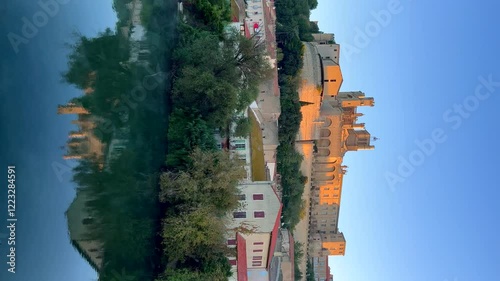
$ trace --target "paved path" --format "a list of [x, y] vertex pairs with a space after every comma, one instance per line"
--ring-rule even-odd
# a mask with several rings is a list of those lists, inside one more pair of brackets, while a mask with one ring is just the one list
[[[303, 249], [305, 254], [307, 253], [308, 244], [310, 191], [311, 187], [310, 183], [313, 151], [313, 144], [311, 140], [314, 138], [315, 130], [315, 122], [319, 116], [321, 88], [317, 87], [321, 84], [321, 73], [320, 64], [317, 55], [314, 51], [314, 48], [309, 43], [305, 43], [304, 64], [301, 75], [302, 81], [299, 93], [300, 101], [312, 103], [301, 107], [302, 119], [299, 132], [297, 138], [296, 147], [297, 151], [303, 155], [304, 159], [300, 166], [301, 173], [309, 179], [304, 188], [304, 192], [302, 198], [305, 202], [306, 206], [306, 210], [304, 218], [298, 223], [293, 234], [296, 241], [304, 245]], [[306, 266], [306, 255], [302, 260], [299, 267], [304, 276], [303, 280], [305, 280]]]

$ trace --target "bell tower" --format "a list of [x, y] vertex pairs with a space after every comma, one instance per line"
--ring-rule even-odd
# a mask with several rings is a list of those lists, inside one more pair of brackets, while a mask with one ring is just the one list
[[363, 130], [356, 130], [352, 129], [348, 130], [348, 134], [347, 138], [345, 142], [345, 145], [348, 151], [370, 150], [374, 150], [375, 147], [370, 143], [371, 141], [371, 136], [369, 132], [363, 128]]
[[360, 91], [356, 92], [340, 92], [337, 97], [340, 103], [341, 107], [352, 107], [365, 106], [369, 106], [373, 107], [375, 103], [374, 102], [374, 98], [370, 97], [365, 97], [364, 93]]
[[60, 105], [59, 104], [57, 113], [60, 114], [89, 114], [89, 113], [83, 106], [74, 104], [75, 103], [69, 103], [65, 105]]

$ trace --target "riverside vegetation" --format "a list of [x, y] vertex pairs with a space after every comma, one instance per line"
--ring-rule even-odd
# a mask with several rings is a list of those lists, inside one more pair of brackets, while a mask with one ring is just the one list
[[[68, 69], [63, 75], [63, 80], [82, 90], [92, 86], [94, 92], [71, 100], [89, 110], [95, 123], [94, 133], [105, 145], [120, 134], [128, 140], [127, 148], [115, 159], [107, 162], [102, 156], [96, 155], [80, 160], [74, 171], [74, 181], [79, 189], [90, 195], [86, 207], [92, 218], [86, 238], [103, 242], [103, 263], [98, 280], [115, 280], [120, 277], [130, 280], [226, 280], [230, 273], [230, 266], [226, 257], [229, 252], [224, 240], [225, 213], [238, 208], [237, 184], [246, 174], [240, 161], [231, 158], [228, 153], [216, 150], [214, 135], [216, 130], [228, 136], [245, 134], [249, 122], [236, 115], [257, 98], [257, 85], [270, 74], [270, 68], [264, 56], [264, 46], [224, 28], [230, 17], [227, 1], [205, 0], [184, 1], [186, 12], [186, 22], [175, 21], [175, 5], [143, 0], [142, 22], [147, 27], [147, 41], [151, 47], [150, 60], [153, 68], [128, 62], [130, 50], [128, 38], [121, 33], [122, 27], [129, 25], [128, 0], [115, 0], [113, 6], [117, 12], [118, 20], [116, 30], [107, 29], [94, 38], [77, 35], [68, 58]], [[134, 100], [130, 90], [142, 86], [146, 94], [144, 98]], [[146, 76], [157, 81], [154, 87], [145, 87]], [[234, 120], [242, 126], [233, 133], [228, 129]]]

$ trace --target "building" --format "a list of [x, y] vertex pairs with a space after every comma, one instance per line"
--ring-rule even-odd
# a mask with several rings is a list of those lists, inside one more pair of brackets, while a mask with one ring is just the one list
[[244, 22], [246, 17], [246, 13], [245, 8], [246, 10], [246, 5], [245, 0], [231, 0], [231, 18], [232, 22], [239, 22], [243, 23]]
[[75, 103], [69, 103], [65, 105], [59, 105], [58, 108], [57, 113], [60, 114], [90, 114], [83, 106], [74, 104]]
[[91, 266], [96, 272], [99, 272], [102, 266], [103, 258], [103, 245], [99, 240], [91, 239], [88, 235], [88, 230], [91, 225], [95, 223], [93, 218], [87, 211], [85, 204], [88, 200], [88, 196], [84, 190], [78, 190], [75, 198], [69, 207], [65, 214], [68, 222], [68, 232], [71, 243], [73, 246], [80, 254]]
[[[335, 39], [334, 34], [328, 33], [314, 33], [316, 34], [312, 34], [315, 42], [319, 44], [335, 44]], [[316, 24], [318, 23], [316, 22], [315, 22]]]
[[[319, 137], [315, 139], [315, 151], [312, 167], [313, 171], [311, 181], [310, 230], [309, 256], [314, 257], [321, 257], [331, 255], [345, 255], [345, 238], [338, 228], [338, 219], [341, 200], [343, 176], [346, 172], [346, 167], [342, 165], [344, 155], [347, 151], [370, 150], [375, 148], [370, 144], [371, 135], [365, 128], [364, 123], [358, 123], [358, 118], [363, 115], [357, 112], [358, 106], [374, 106], [374, 100], [365, 96], [362, 92], [336, 92], [325, 85], [327, 79], [323, 79], [323, 90], [317, 129], [319, 133]], [[324, 77], [331, 71], [328, 64], [333, 62], [331, 58], [327, 58], [323, 55], [330, 53], [324, 47], [317, 51], [322, 62]], [[329, 46], [333, 53], [338, 53], [338, 45], [333, 44]]]
[[[294, 280], [293, 238], [289, 232], [280, 230], [281, 222], [281, 198], [275, 181], [276, 177], [276, 149], [279, 144], [278, 137], [278, 119], [281, 113], [277, 63], [274, 1], [264, 0], [231, 0], [232, 16], [233, 23], [228, 28], [233, 28], [239, 30], [246, 37], [253, 40], [266, 50], [268, 61], [272, 68], [272, 76], [259, 85], [259, 92], [257, 100], [251, 105], [245, 117], [255, 118], [262, 133], [262, 143], [267, 181], [255, 181], [249, 176], [240, 185], [242, 208], [228, 215], [229, 222], [227, 236], [228, 246], [236, 248], [236, 255], [228, 258], [232, 264], [234, 273], [230, 280], [247, 281], [269, 281], [279, 280], [290, 281]], [[248, 175], [252, 175], [252, 155], [250, 138], [232, 138], [226, 146], [236, 155], [244, 160]], [[225, 141], [220, 139], [220, 147], [224, 147]]]
[[95, 121], [93, 117], [83, 106], [73, 103], [69, 103], [66, 105], [59, 105], [57, 111], [58, 114], [73, 114], [77, 115], [77, 119], [70, 122], [77, 126], [79, 130], [71, 131], [68, 135], [68, 139], [66, 146], [67, 152], [62, 158], [66, 160], [81, 159], [92, 157], [102, 158], [105, 145], [94, 135]]
[[274, 1], [264, 0], [252, 0], [247, 2], [245, 25], [245, 33], [247, 37], [257, 41], [264, 45], [269, 62], [272, 68], [272, 74], [270, 78], [259, 85], [259, 93], [256, 101], [250, 107], [256, 118], [262, 130], [264, 155], [267, 170], [269, 171], [270, 179], [273, 180], [276, 174], [276, 149], [279, 144], [278, 135], [278, 120], [281, 114], [280, 97], [280, 91], [278, 83], [278, 77], [276, 39], [276, 17]]
[[331, 269], [330, 269], [328, 256], [324, 256], [326, 257], [314, 257], [310, 259], [311, 264], [313, 268], [314, 274], [314, 280], [317, 281], [333, 281], [333, 276], [331, 273]]
[[328, 264], [328, 255], [345, 255], [346, 245], [346, 240], [343, 233], [339, 229], [339, 218], [342, 194], [343, 178], [347, 171], [347, 167], [343, 163], [343, 159], [347, 151], [373, 150], [371, 134], [365, 129], [365, 125], [357, 120], [364, 115], [358, 112], [358, 108], [362, 106], [374, 107], [374, 98], [366, 97], [363, 92], [340, 92], [343, 78], [339, 62], [340, 46], [335, 43], [333, 34], [313, 34], [316, 41], [304, 44], [306, 48], [303, 73], [304, 83], [301, 87], [300, 100], [304, 105], [301, 109], [303, 117], [300, 130], [295, 143], [312, 153], [303, 161], [309, 161], [310, 170], [307, 175], [310, 180], [306, 185], [308, 196], [307, 201], [309, 205], [308, 222], [307, 251], [309, 259], [314, 268], [316, 281], [332, 280]]
[[294, 262], [295, 264], [294, 248], [295, 242], [292, 234], [289, 230], [283, 229], [281, 231], [282, 242], [281, 245], [281, 252], [277, 254], [279, 254], [281, 258], [280, 263], [281, 261], [281, 269], [282, 281], [295, 281], [295, 273]]
[[227, 246], [236, 248], [236, 256], [229, 258], [234, 274], [229, 280], [240, 281], [268, 281], [278, 274], [278, 267], [272, 266], [274, 255], [279, 245], [278, 241], [281, 217], [282, 204], [274, 186], [274, 182], [250, 182], [239, 185], [239, 188], [241, 192], [240, 197], [242, 207], [228, 215], [227, 236]]

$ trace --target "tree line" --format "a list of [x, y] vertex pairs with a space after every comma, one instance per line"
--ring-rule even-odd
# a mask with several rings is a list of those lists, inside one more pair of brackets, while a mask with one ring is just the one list
[[[161, 175], [160, 186], [160, 199], [166, 208], [162, 221], [161, 235], [162, 239], [164, 272], [158, 276], [157, 281], [171, 281], [226, 280], [232, 274], [227, 256], [237, 254], [227, 247], [225, 238], [228, 213], [240, 207], [238, 199], [238, 184], [246, 175], [242, 162], [232, 158], [228, 152], [217, 150], [214, 135], [216, 131], [227, 137], [248, 134], [248, 121], [240, 115], [257, 97], [259, 83], [268, 78], [271, 72], [270, 66], [265, 57], [265, 47], [262, 43], [245, 37], [236, 30], [227, 29], [230, 18], [230, 9], [229, 2], [222, 0], [185, 0], [184, 4], [185, 10], [185, 20], [178, 23], [178, 41], [173, 54], [173, 67], [174, 71], [170, 103], [171, 109], [167, 137], [166, 171]], [[232, 132], [230, 128], [233, 121], [238, 124], [236, 131]]]
[[[281, 176], [281, 183], [283, 194], [283, 217], [282, 221], [287, 228], [293, 230], [307, 210], [302, 198], [304, 186], [308, 179], [300, 171], [300, 167], [303, 157], [295, 148], [295, 142], [302, 118], [300, 110], [301, 104], [299, 99], [300, 73], [303, 66], [303, 55], [304, 49], [302, 41], [313, 41], [312, 33], [320, 32], [317, 24], [309, 21], [310, 10], [315, 9], [318, 4], [316, 0], [303, 1], [299, 0], [275, 0], [277, 23], [276, 27], [278, 50], [280, 55], [278, 79], [280, 87], [281, 114], [279, 121], [279, 145], [277, 149], [277, 169]], [[301, 260], [305, 255], [300, 244], [296, 244], [295, 263], [295, 279], [300, 281], [303, 275], [298, 266]], [[305, 274], [308, 280], [312, 279], [311, 269]]]

